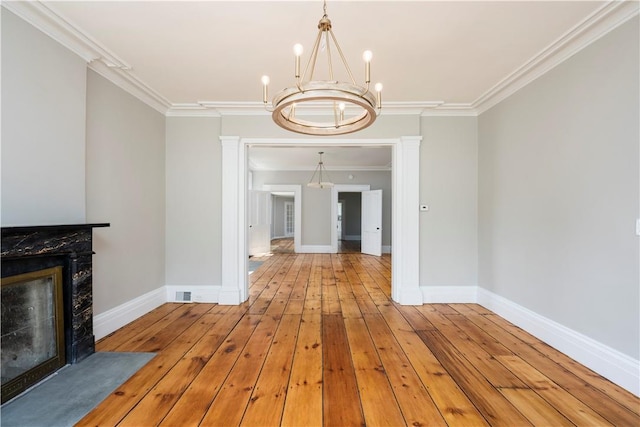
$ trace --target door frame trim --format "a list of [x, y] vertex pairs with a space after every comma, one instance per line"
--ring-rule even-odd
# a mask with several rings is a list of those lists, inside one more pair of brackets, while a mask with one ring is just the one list
[[332, 253], [338, 253], [337, 216], [338, 193], [343, 192], [355, 192], [370, 191], [370, 184], [363, 185], [351, 184], [336, 184], [330, 189], [332, 190], [331, 197], [331, 219], [332, 217], [331, 226], [331, 247]]
[[421, 136], [404, 136], [397, 138], [380, 139], [286, 138], [243, 138], [239, 136], [220, 136], [222, 147], [222, 239], [222, 278], [218, 304], [238, 305], [248, 299], [247, 248], [247, 217], [248, 147], [257, 145], [268, 146], [386, 146], [392, 146], [392, 234], [394, 253], [392, 260], [392, 299], [400, 304], [417, 305], [424, 303], [419, 285], [419, 184], [420, 148]]

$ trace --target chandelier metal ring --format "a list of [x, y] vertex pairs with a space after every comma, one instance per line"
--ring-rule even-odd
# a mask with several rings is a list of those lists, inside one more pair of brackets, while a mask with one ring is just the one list
[[[334, 82], [329, 83], [317, 81], [307, 83], [301, 88], [288, 88], [279, 93], [273, 100], [274, 109], [272, 115], [274, 122], [282, 127], [299, 133], [315, 135], [338, 135], [350, 133], [363, 129], [373, 124], [377, 116], [375, 96], [370, 91], [363, 92], [361, 87], [346, 83]], [[297, 107], [307, 104], [311, 107], [320, 107], [330, 102], [333, 111], [333, 104], [338, 102], [355, 106], [361, 113], [341, 120], [336, 125], [336, 121], [319, 122], [302, 119], [291, 112]]]

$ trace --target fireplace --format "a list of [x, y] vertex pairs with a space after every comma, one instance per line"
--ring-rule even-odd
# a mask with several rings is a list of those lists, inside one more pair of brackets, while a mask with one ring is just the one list
[[95, 351], [95, 341], [93, 332], [92, 283], [92, 228], [110, 226], [106, 223], [48, 226], [2, 227], [1, 259], [2, 281], [2, 403], [6, 401], [66, 364], [79, 362]]

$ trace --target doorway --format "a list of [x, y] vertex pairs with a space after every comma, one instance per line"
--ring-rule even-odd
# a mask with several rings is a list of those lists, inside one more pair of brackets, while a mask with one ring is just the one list
[[419, 284], [419, 205], [420, 135], [385, 139], [317, 139], [301, 138], [293, 139], [241, 138], [237, 136], [221, 136], [222, 150], [222, 205], [226, 206], [222, 211], [222, 275], [218, 301], [222, 304], [237, 305], [247, 300], [248, 296], [246, 206], [247, 202], [248, 148], [255, 145], [270, 146], [278, 145], [285, 146], [391, 146], [392, 150], [392, 218], [391, 230], [393, 238], [392, 277], [392, 298], [402, 304], [422, 304], [423, 299]]

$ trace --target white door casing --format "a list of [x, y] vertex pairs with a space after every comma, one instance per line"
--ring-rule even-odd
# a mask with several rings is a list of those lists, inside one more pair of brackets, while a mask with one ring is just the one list
[[[392, 236], [393, 242], [392, 271], [392, 300], [405, 305], [422, 305], [423, 299], [419, 284], [419, 184], [420, 146], [421, 136], [409, 136], [385, 139], [354, 139], [294, 138], [290, 139], [274, 138], [241, 138], [237, 136], [220, 136], [222, 147], [222, 226], [222, 279], [218, 303], [237, 305], [247, 300], [248, 296], [247, 251], [246, 228], [247, 180], [247, 154], [249, 145], [276, 146], [385, 146], [392, 146]], [[331, 214], [335, 219], [335, 211]], [[334, 227], [332, 232], [337, 233]]]
[[361, 252], [370, 255], [381, 256], [382, 252], [382, 190], [362, 191], [362, 197], [361, 216], [362, 220], [361, 224]]

